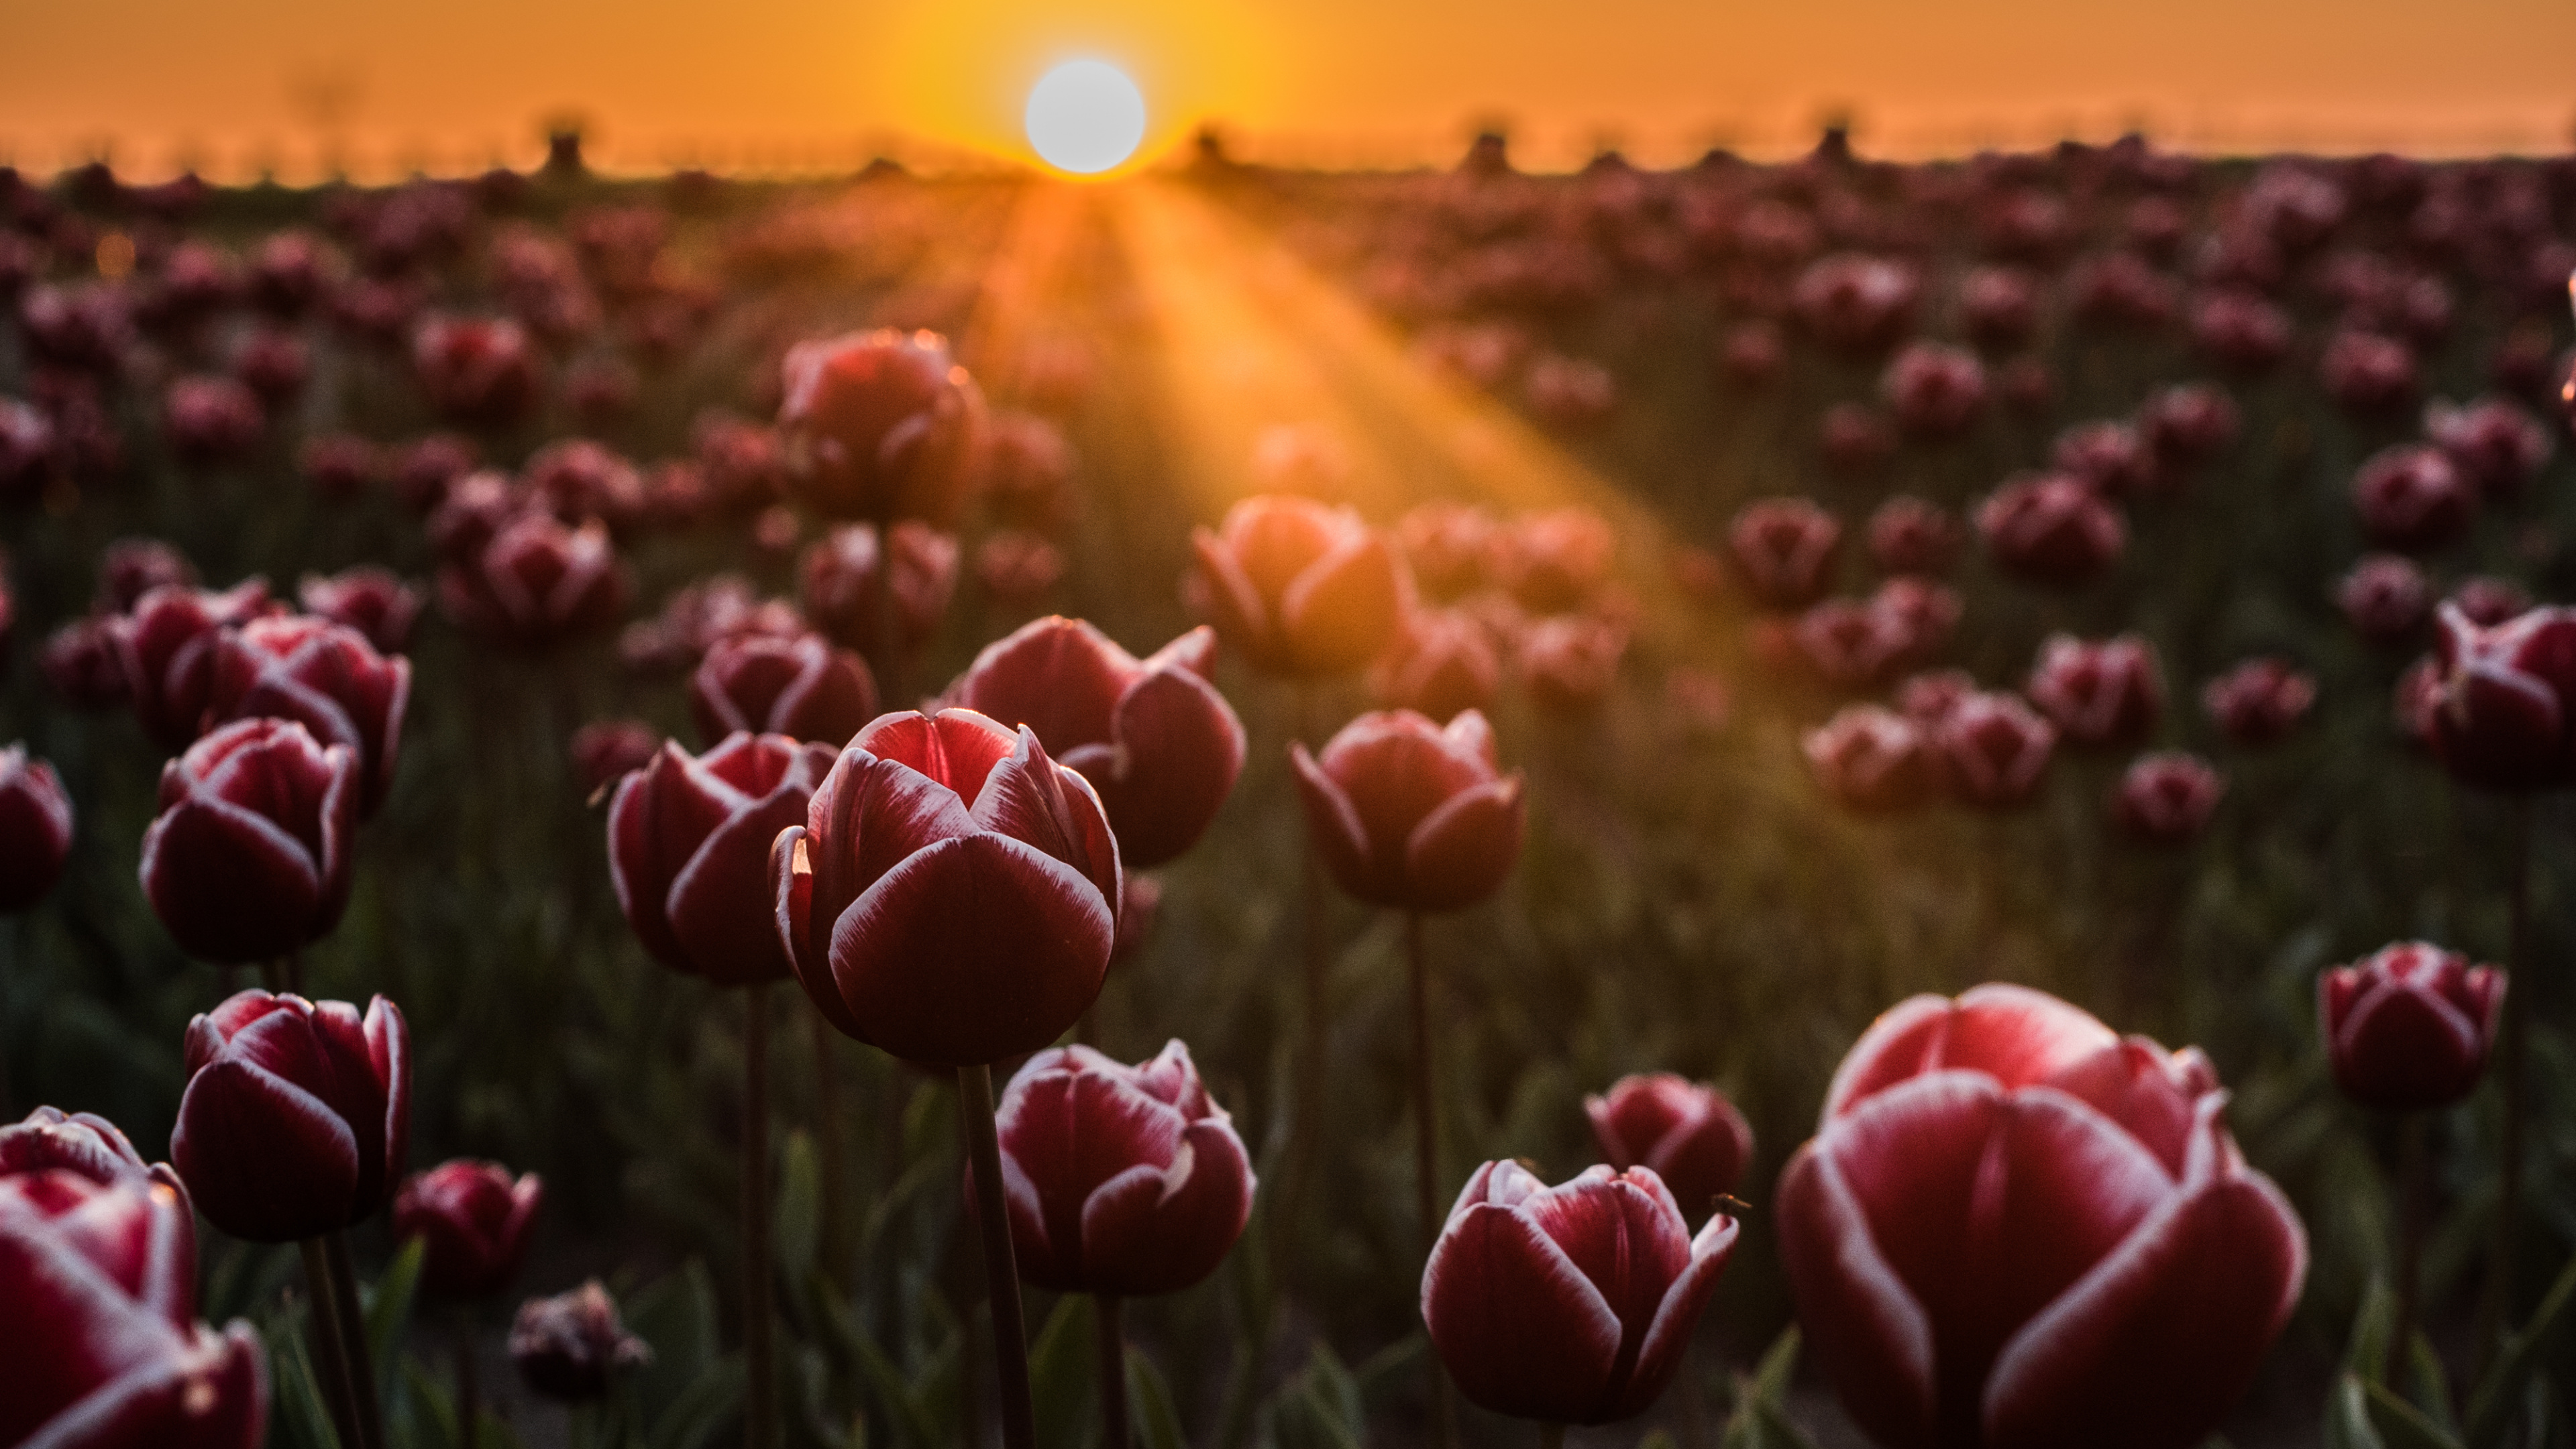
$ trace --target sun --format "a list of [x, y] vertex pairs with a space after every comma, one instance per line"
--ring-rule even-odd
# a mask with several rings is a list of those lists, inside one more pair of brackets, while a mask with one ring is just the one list
[[1147, 114], [1143, 94], [1134, 81], [1114, 65], [1093, 58], [1062, 62], [1044, 74], [1029, 91], [1024, 114], [1025, 135], [1039, 156], [1056, 169], [1078, 175], [1093, 175], [1114, 169], [1133, 155], [1147, 133]]

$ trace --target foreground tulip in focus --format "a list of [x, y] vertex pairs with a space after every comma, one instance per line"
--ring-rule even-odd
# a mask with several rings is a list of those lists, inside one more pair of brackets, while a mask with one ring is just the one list
[[1736, 1219], [1718, 1213], [1694, 1238], [1668, 1189], [1652, 1169], [1597, 1166], [1552, 1188], [1517, 1163], [1505, 1161], [1481, 1165], [1463, 1190], [1423, 1274], [1422, 1319], [1440, 1359], [1467, 1399], [1495, 1412], [1554, 1425], [1610, 1423], [1650, 1408], [1671, 1382], [1739, 1235]]
[[2029, 988], [1988, 984], [1954, 999], [1920, 996], [1892, 1008], [1867, 1030], [1834, 1075], [1818, 1135], [1788, 1163], [1775, 1199], [1781, 1249], [1806, 1336], [1854, 1420], [1887, 1449], [2018, 1449], [2081, 1444], [2187, 1449], [2207, 1436], [2243, 1392], [2297, 1299], [2308, 1261], [2304, 1230], [2275, 1185], [2246, 1166], [2221, 1118], [2227, 1096], [2198, 1050], [2170, 1053], [2143, 1038], [2122, 1038], [2083, 1011]]

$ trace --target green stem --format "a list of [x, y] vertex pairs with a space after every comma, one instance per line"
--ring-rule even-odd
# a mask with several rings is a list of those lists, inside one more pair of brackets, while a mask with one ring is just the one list
[[1101, 1423], [1100, 1449], [1130, 1449], [1132, 1438], [1126, 1379], [1126, 1343], [1121, 1300], [1115, 1295], [1102, 1293], [1093, 1295]]
[[[1283, 1276], [1299, 1211], [1317, 1167], [1326, 1106], [1327, 1004], [1329, 973], [1325, 891], [1320, 859], [1311, 831], [1300, 829], [1301, 1002], [1300, 1039], [1288, 1161], [1272, 1221], [1275, 1231], [1272, 1252], [1274, 1277]], [[1306, 743], [1315, 731], [1316, 689], [1302, 681], [1293, 687], [1293, 739]]]
[[808, 1024], [815, 1074], [815, 1120], [821, 1188], [823, 1260], [836, 1278], [848, 1272], [847, 1214], [844, 1178], [845, 1169], [839, 1075], [834, 1058], [834, 1031], [819, 1011], [808, 1009], [802, 1013]]
[[2416, 1111], [2406, 1113], [2401, 1124], [2400, 1175], [2401, 1214], [2396, 1269], [2396, 1306], [2383, 1379], [2394, 1385], [2409, 1355], [2419, 1312], [2420, 1268], [2429, 1211], [2429, 1113]]
[[362, 1442], [355, 1413], [345, 1346], [338, 1322], [338, 1298], [333, 1286], [328, 1254], [322, 1238], [307, 1238], [299, 1243], [310, 1301], [308, 1331], [315, 1370], [337, 1439], [347, 1449], [360, 1449]]
[[472, 1322], [468, 1311], [460, 1305], [454, 1316], [454, 1366], [458, 1412], [459, 1440], [462, 1449], [478, 1449], [480, 1404], [474, 1357], [475, 1349]]
[[[1422, 1248], [1426, 1258], [1436, 1244], [1442, 1225], [1438, 1203], [1436, 1076], [1433, 1063], [1429, 992], [1429, 969], [1422, 913], [1407, 912], [1405, 932], [1407, 950], [1413, 1053], [1413, 1090], [1416, 1121], [1416, 1206]], [[1443, 1449], [1456, 1443], [1455, 1410], [1449, 1381], [1437, 1354], [1428, 1356], [1433, 1400], [1432, 1443]]]
[[767, 1051], [769, 982], [756, 982], [744, 989], [744, 1074], [741, 1178], [743, 1303], [746, 1386], [745, 1449], [772, 1449], [776, 1442], [775, 1378], [772, 1366], [768, 1179], [769, 1175]]
[[2521, 1206], [2522, 1161], [2527, 1109], [2526, 1060], [2530, 993], [2530, 909], [2532, 815], [2529, 797], [2516, 797], [2510, 827], [2510, 924], [2506, 990], [2502, 1013], [2500, 1049], [2494, 1070], [2502, 1077], [2503, 1107], [2499, 1146], [2498, 1191], [2487, 1275], [2477, 1321], [2478, 1360], [2482, 1367], [2494, 1360], [2504, 1326], [2512, 1315]]
[[335, 1230], [322, 1238], [334, 1300], [336, 1326], [342, 1344], [352, 1410], [362, 1449], [384, 1449], [385, 1441], [372, 1353], [366, 1337], [365, 1318], [360, 1302], [357, 1275], [345, 1230]]
[[994, 1094], [989, 1064], [960, 1067], [957, 1072], [969, 1139], [977, 1218], [982, 1236], [995, 1351], [995, 1366], [1004, 1449], [1036, 1449], [1034, 1410], [1027, 1354], [1026, 1330], [1009, 1223], [996, 1127]]

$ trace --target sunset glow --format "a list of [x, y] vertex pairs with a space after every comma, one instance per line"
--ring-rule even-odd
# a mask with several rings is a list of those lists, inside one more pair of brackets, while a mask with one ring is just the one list
[[1142, 93], [1125, 73], [1105, 61], [1086, 59], [1064, 62], [1048, 72], [1030, 92], [1024, 115], [1024, 129], [1031, 145], [1050, 166], [1075, 175], [1094, 175], [1112, 170], [1131, 158], [1146, 135], [1148, 110]]

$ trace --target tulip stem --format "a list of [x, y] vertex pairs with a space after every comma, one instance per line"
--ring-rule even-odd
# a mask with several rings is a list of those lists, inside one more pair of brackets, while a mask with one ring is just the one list
[[2422, 1111], [2405, 1112], [2400, 1128], [2400, 1179], [2401, 1213], [2397, 1263], [2396, 1306], [2383, 1380], [2394, 1385], [2409, 1355], [2419, 1309], [2420, 1267], [2429, 1207], [2429, 1114]]
[[1101, 1449], [1128, 1449], [1133, 1441], [1126, 1382], [1126, 1347], [1121, 1300], [1115, 1294], [1099, 1293], [1093, 1295], [1100, 1397]]
[[342, 1345], [353, 1415], [363, 1449], [384, 1449], [385, 1443], [373, 1357], [366, 1335], [366, 1323], [358, 1292], [358, 1281], [345, 1230], [333, 1230], [322, 1239], [334, 1301], [336, 1325]]
[[[1326, 1100], [1325, 1077], [1328, 1042], [1326, 1005], [1329, 971], [1323, 874], [1310, 825], [1300, 833], [1301, 1029], [1287, 1165], [1271, 1219], [1274, 1231], [1271, 1252], [1273, 1277], [1284, 1276], [1290, 1239], [1320, 1153]], [[1316, 686], [1301, 681], [1292, 687], [1292, 740], [1303, 743], [1318, 733]]]
[[352, 1401], [353, 1395], [338, 1318], [338, 1303], [325, 1246], [321, 1238], [306, 1238], [299, 1244], [307, 1281], [311, 1314], [308, 1324], [315, 1369], [336, 1436], [344, 1449], [363, 1449]]
[[2528, 1026], [2531, 847], [2532, 828], [2530, 799], [2525, 795], [2514, 800], [2510, 834], [2510, 904], [2507, 975], [2496, 1070], [2502, 1080], [2503, 1106], [2499, 1145], [2498, 1190], [2487, 1276], [2478, 1312], [2476, 1339], [2480, 1369], [2493, 1360], [2504, 1327], [2512, 1312], [2520, 1215], [2523, 1144], [2527, 1106], [2525, 1071]]
[[[1438, 1205], [1437, 1126], [1435, 1078], [1430, 1014], [1429, 964], [1422, 913], [1407, 912], [1405, 931], [1409, 976], [1417, 1155], [1416, 1204], [1422, 1248], [1426, 1257], [1436, 1245], [1442, 1226]], [[1446, 1372], [1436, 1355], [1431, 1355], [1430, 1369], [1433, 1403], [1432, 1443], [1443, 1448], [1456, 1444], [1454, 1405]]]
[[977, 1219], [983, 1240], [987, 1285], [995, 1347], [995, 1367], [1005, 1449], [1035, 1449], [1036, 1439], [1024, 1317], [1009, 1223], [995, 1117], [995, 1100], [989, 1064], [959, 1067], [959, 1087], [969, 1140]]
[[815, 1125], [821, 1181], [821, 1233], [824, 1262], [836, 1278], [848, 1271], [843, 1147], [839, 1080], [834, 1055], [834, 1031], [819, 1011], [808, 1008], [802, 1012], [808, 1024], [815, 1069]]
[[480, 1406], [474, 1359], [474, 1333], [469, 1311], [460, 1305], [453, 1316], [454, 1365], [459, 1443], [462, 1449], [478, 1449]]
[[775, 1442], [775, 1380], [772, 1368], [769, 1221], [768, 1081], [767, 1057], [769, 982], [755, 982], [744, 988], [744, 1077], [741, 1178], [743, 1303], [746, 1388], [744, 1420], [746, 1449], [773, 1449]]

